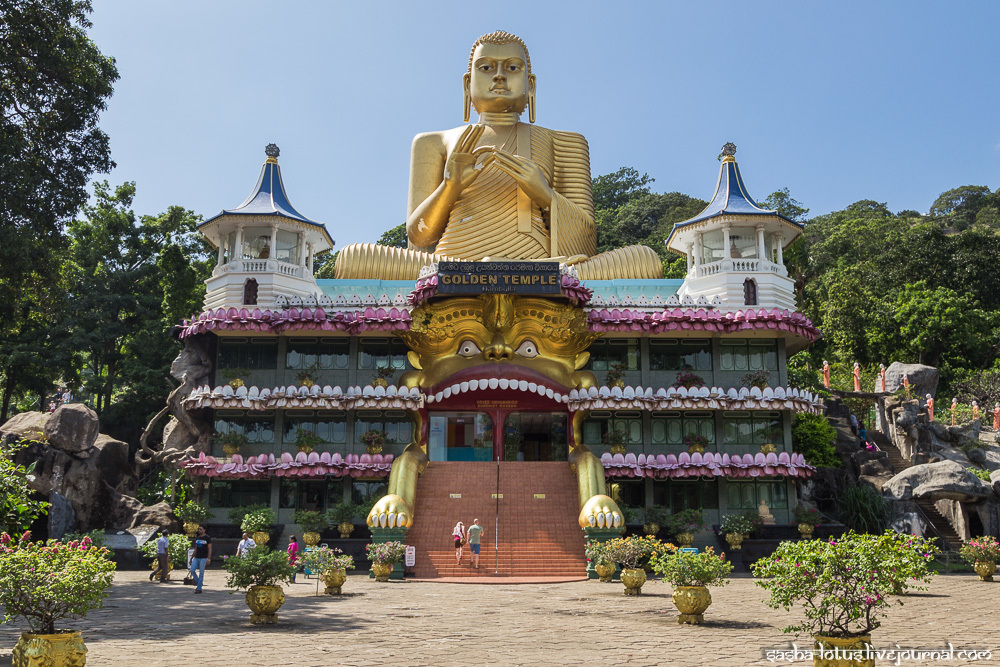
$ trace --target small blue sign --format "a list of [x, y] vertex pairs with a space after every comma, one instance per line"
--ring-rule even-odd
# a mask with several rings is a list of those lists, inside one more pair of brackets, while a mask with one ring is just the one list
[[691, 553], [696, 554], [700, 553], [698, 548], [690, 547], [685, 547], [678, 550], [682, 553]]

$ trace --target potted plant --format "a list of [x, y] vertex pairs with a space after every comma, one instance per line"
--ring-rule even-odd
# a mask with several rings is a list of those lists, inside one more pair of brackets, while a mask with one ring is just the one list
[[342, 550], [338, 548], [320, 547], [307, 551], [303, 558], [303, 564], [310, 572], [319, 574], [326, 585], [325, 594], [332, 595], [340, 595], [342, 586], [347, 580], [347, 570], [354, 569], [354, 561], [352, 556], [343, 554]]
[[763, 454], [777, 453], [777, 447], [772, 443], [765, 443], [760, 446], [760, 452]]
[[330, 525], [336, 525], [342, 539], [347, 539], [354, 529], [353, 518], [357, 514], [360, 507], [351, 501], [343, 501], [333, 506], [327, 513], [327, 520]]
[[754, 531], [754, 523], [746, 513], [739, 514], [728, 514], [724, 516], [720, 528], [720, 532], [724, 534], [727, 542], [732, 550], [736, 551], [741, 549], [743, 540], [747, 538]]
[[677, 374], [673, 387], [683, 387], [687, 389], [698, 387], [702, 387], [706, 384], [703, 378], [696, 374], [690, 371], [682, 371]]
[[194, 537], [197, 532], [198, 526], [208, 520], [211, 514], [209, 507], [205, 504], [197, 502], [192, 500], [178, 505], [173, 511], [175, 515], [182, 523], [185, 534], [189, 537]]
[[299, 452], [310, 453], [324, 441], [315, 432], [302, 428], [295, 429], [295, 446]]
[[314, 364], [311, 366], [302, 370], [296, 374], [296, 382], [298, 386], [310, 388], [314, 386], [317, 382], [317, 375], [318, 365]]
[[406, 545], [397, 541], [389, 541], [381, 543], [371, 543], [366, 546], [366, 552], [369, 559], [372, 563], [372, 571], [375, 576], [376, 581], [383, 582], [388, 581], [393, 568], [405, 555]]
[[231, 457], [240, 452], [241, 448], [249, 443], [248, 439], [244, 434], [236, 432], [229, 432], [227, 433], [217, 433], [214, 439], [216, 443], [221, 446], [225, 455]]
[[87, 650], [79, 631], [56, 629], [56, 622], [68, 618], [83, 618], [89, 610], [102, 607], [103, 600], [110, 592], [116, 567], [106, 549], [94, 546], [89, 538], [63, 543], [51, 539], [46, 543], [30, 542], [30, 533], [25, 532], [16, 540], [6, 533], [0, 534], [0, 604], [6, 611], [6, 620], [23, 617], [30, 629], [21, 635], [12, 652], [12, 665], [28, 665], [43, 664], [55, 667], [84, 664]]
[[624, 379], [625, 365], [619, 362], [611, 364], [611, 365], [606, 374], [605, 381], [606, 386], [624, 388], [625, 384]]
[[995, 537], [989, 536], [981, 536], [968, 541], [960, 549], [960, 554], [974, 569], [981, 581], [993, 581], [993, 575], [996, 570], [996, 564], [1000, 558], [1000, 545]]
[[716, 555], [710, 546], [704, 552], [698, 553], [685, 552], [678, 550], [665, 550], [650, 561], [654, 572], [662, 576], [664, 582], [669, 582], [674, 588], [672, 599], [679, 612], [678, 623], [702, 624], [704, 612], [713, 602], [708, 586], [723, 586], [728, 583], [733, 566], [725, 557], [725, 553]]
[[687, 448], [689, 453], [704, 453], [710, 442], [708, 438], [698, 434], [689, 434], [683, 437], [682, 443]]
[[222, 369], [221, 374], [228, 380], [228, 384], [234, 389], [245, 386], [244, 377], [249, 376], [250, 370], [246, 368], [238, 367], [228, 368]]
[[819, 511], [801, 504], [797, 504], [793, 510], [793, 514], [795, 521], [798, 525], [798, 531], [803, 539], [811, 539], [815, 528], [821, 524], [822, 518]]
[[616, 430], [609, 430], [603, 435], [602, 440], [605, 444], [610, 446], [609, 450], [611, 454], [625, 454], [627, 450], [625, 443], [626, 435], [623, 431], [615, 429]]
[[[170, 572], [175, 568], [182, 568], [186, 566], [187, 562], [187, 553], [191, 546], [192, 542], [188, 537], [178, 534], [170, 534], [168, 537], [167, 556], [168, 554], [168, 570], [165, 577], [168, 581], [170, 578]], [[156, 539], [151, 539], [144, 543], [139, 549], [140, 553], [149, 558], [153, 561], [151, 565], [153, 570], [157, 569], [156, 553]]]
[[388, 366], [379, 366], [374, 369], [374, 376], [370, 384], [373, 387], [387, 387], [389, 379], [393, 378], [396, 370]]
[[301, 527], [303, 531], [303, 540], [307, 546], [312, 547], [318, 544], [320, 540], [320, 533], [328, 527], [328, 523], [322, 512], [310, 510], [297, 510], [293, 516], [293, 521]]
[[244, 518], [249, 514], [258, 510], [266, 508], [267, 506], [263, 504], [252, 504], [249, 505], [231, 508], [227, 512], [227, 518], [231, 524], [237, 527], [241, 527]]
[[276, 517], [274, 511], [269, 508], [265, 507], [246, 514], [241, 523], [241, 530], [251, 534], [255, 542], [261, 546], [266, 545], [269, 539], [269, 529], [276, 521]]
[[596, 541], [587, 541], [585, 552], [588, 560], [593, 563], [595, 573], [597, 574], [601, 582], [607, 583], [611, 582], [613, 576], [617, 570], [616, 564], [608, 552], [605, 543]]
[[694, 534], [704, 529], [705, 525], [702, 511], [697, 509], [687, 509], [676, 512], [667, 519], [667, 525], [671, 533], [674, 535], [677, 542], [681, 547], [690, 547], [694, 539]]
[[361, 442], [365, 444], [367, 453], [371, 455], [380, 454], [382, 451], [382, 447], [387, 443], [387, 437], [384, 431], [374, 429], [370, 429], [362, 434], [360, 438]]
[[655, 537], [668, 520], [669, 514], [668, 509], [660, 505], [653, 505], [645, 509], [645, 519], [644, 530], [647, 535]]
[[646, 536], [631, 536], [623, 538], [614, 538], [604, 543], [607, 554], [614, 562], [621, 566], [620, 578], [625, 588], [624, 595], [640, 595], [642, 587], [646, 580], [646, 573], [641, 564], [650, 557], [658, 554], [667, 546], [657, 539]]
[[281, 551], [274, 551], [259, 543], [258, 547], [241, 556], [231, 556], [224, 559], [223, 566], [227, 573], [226, 587], [236, 590], [247, 590], [245, 601], [251, 611], [250, 624], [273, 624], [277, 622], [277, 611], [285, 601], [285, 596], [281, 587], [281, 582], [292, 582], [295, 570], [289, 562], [287, 554]]
[[800, 604], [805, 617], [800, 623], [783, 628], [784, 632], [807, 632], [815, 638], [814, 665], [822, 667], [848, 664], [875, 666], [870, 633], [878, 628], [891, 603], [889, 597], [893, 591], [909, 585], [907, 578], [913, 573], [912, 562], [915, 554], [927, 560], [934, 557], [932, 550], [920, 551], [921, 547], [930, 545], [922, 538], [888, 532], [881, 535], [857, 534], [852, 531], [838, 539], [782, 542], [772, 555], [762, 558], [752, 565], [753, 574], [760, 579], [755, 584], [770, 591], [769, 607], [789, 610]]
[[756, 387], [760, 389], [768, 388], [769, 384], [770, 378], [770, 371], [766, 370], [758, 370], [745, 373], [740, 380], [740, 385], [749, 388]]

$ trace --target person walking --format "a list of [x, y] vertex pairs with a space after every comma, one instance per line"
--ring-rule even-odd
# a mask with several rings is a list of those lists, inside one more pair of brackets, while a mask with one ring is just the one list
[[169, 542], [168, 538], [169, 534], [168, 530], [163, 530], [156, 542], [156, 548], [157, 566], [150, 575], [150, 581], [153, 581], [158, 573], [160, 576], [159, 583], [166, 583], [169, 572], [169, 565], [168, 548]]
[[483, 532], [483, 528], [479, 523], [479, 518], [476, 518], [468, 530], [468, 540], [470, 548], [470, 562], [473, 568], [479, 569], [479, 562], [481, 543], [481, 539]]
[[247, 556], [257, 545], [248, 532], [243, 532], [241, 541], [238, 543], [236, 555], [242, 557]]
[[858, 434], [861, 442], [861, 447], [866, 447], [867, 443], [867, 431], [863, 422], [860, 425]]
[[198, 527], [197, 534], [194, 540], [194, 552], [191, 564], [191, 574], [195, 580], [196, 588], [195, 593], [198, 594], [202, 593], [205, 570], [207, 566], [211, 563], [212, 547], [212, 539], [207, 533], [206, 527], [203, 524]]
[[463, 545], [465, 544], [466, 536], [465, 528], [463, 523], [460, 520], [453, 529], [453, 535], [455, 550], [457, 564], [461, 564], [463, 553]]
[[291, 565], [293, 569], [292, 578], [292, 584], [296, 583], [296, 578], [298, 558], [299, 546], [294, 535], [291, 535], [289, 539], [289, 543], [286, 551], [289, 565]]

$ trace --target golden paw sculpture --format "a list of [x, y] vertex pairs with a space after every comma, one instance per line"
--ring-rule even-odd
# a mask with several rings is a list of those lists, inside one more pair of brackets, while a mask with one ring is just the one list
[[411, 506], [399, 496], [394, 494], [389, 494], [380, 499], [373, 507], [367, 518], [368, 527], [391, 528], [408, 528], [412, 525], [413, 513]]
[[620, 509], [615, 501], [606, 495], [593, 495], [584, 505], [580, 513], [579, 520], [581, 527], [612, 528], [623, 528], [624, 520]]

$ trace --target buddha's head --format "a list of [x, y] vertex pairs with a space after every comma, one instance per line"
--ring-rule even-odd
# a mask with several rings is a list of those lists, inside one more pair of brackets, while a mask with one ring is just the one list
[[485, 295], [475, 298], [449, 299], [440, 303], [421, 306], [412, 313], [413, 325], [402, 337], [410, 348], [409, 360], [417, 370], [405, 374], [401, 383], [411, 387], [417, 386], [432, 394], [458, 383], [504, 378], [512, 387], [522, 382], [565, 395], [572, 389], [596, 386], [596, 379], [592, 373], [581, 370], [589, 360], [587, 349], [598, 336], [588, 330], [586, 313], [581, 309], [540, 298], [505, 295]]
[[531, 72], [530, 57], [526, 46], [519, 37], [502, 31], [498, 31], [480, 37], [473, 46], [470, 55], [468, 72], [463, 76], [463, 87], [465, 95], [465, 121], [469, 120], [469, 103], [480, 113], [489, 112], [522, 112], [529, 106], [529, 119], [534, 123], [534, 105], [535, 77]]

